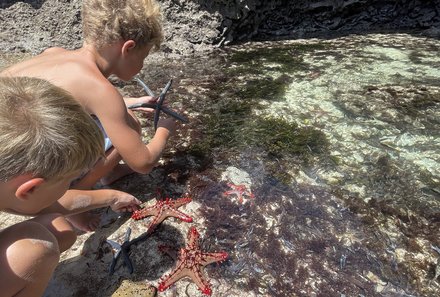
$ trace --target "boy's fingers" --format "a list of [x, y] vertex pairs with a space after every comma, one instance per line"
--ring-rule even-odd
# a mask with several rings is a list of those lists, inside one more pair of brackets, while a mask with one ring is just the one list
[[134, 108], [131, 110], [137, 111], [149, 113], [153, 113], [154, 111], [155, 110], [151, 108], [141, 107], [137, 107], [139, 108]]
[[137, 205], [131, 205], [130, 207], [130, 211], [135, 211], [139, 209], [140, 207]]

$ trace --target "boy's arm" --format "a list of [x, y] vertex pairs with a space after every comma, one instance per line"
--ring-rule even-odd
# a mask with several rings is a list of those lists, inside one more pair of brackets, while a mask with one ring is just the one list
[[94, 114], [98, 117], [102, 124], [113, 145], [121, 156], [125, 163], [132, 169], [137, 172], [145, 174], [151, 171], [157, 163], [164, 149], [169, 138], [175, 130], [175, 124], [173, 120], [169, 119], [159, 121], [159, 124], [154, 136], [146, 146], [142, 141], [141, 136], [136, 121], [127, 111], [124, 100], [117, 90], [111, 85], [104, 88], [100, 88], [99, 94], [94, 94], [100, 98], [105, 98], [108, 102], [104, 103], [95, 101], [90, 105]]
[[55, 213], [60, 213], [64, 215], [70, 215], [98, 208], [110, 206], [114, 211], [123, 212], [130, 212], [139, 209], [139, 205], [141, 202], [133, 196], [124, 192], [110, 189], [90, 190], [78, 190], [70, 189], [59, 199], [55, 203], [39, 212], [38, 214]]

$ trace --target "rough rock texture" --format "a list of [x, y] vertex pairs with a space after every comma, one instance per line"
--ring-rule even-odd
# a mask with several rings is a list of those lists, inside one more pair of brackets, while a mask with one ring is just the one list
[[440, 1], [400, 0], [389, 1], [377, 0], [303, 0], [297, 1], [280, 0], [276, 1], [237, 1], [227, 8], [222, 1], [203, 1], [211, 4], [201, 4], [209, 8], [209, 11], [219, 11], [223, 18], [222, 27], [223, 37], [219, 43], [255, 39], [262, 40], [278, 38], [288, 39], [333, 33], [337, 31], [368, 31], [428, 29], [439, 25], [440, 17]]
[[[252, 40], [287, 39], [354, 31], [391, 31], [424, 30], [426, 34], [440, 36], [440, 0], [388, 0], [301, 0], [297, 1], [279, 0], [266, 1], [248, 0], [223, 1], [219, 0], [159, 0], [163, 10], [166, 39], [163, 47], [165, 55], [176, 56], [204, 52], [215, 46]], [[29, 52], [35, 53], [50, 46], [62, 46], [68, 48], [78, 48], [81, 44], [81, 0], [2, 0], [0, 6], [0, 51]]]

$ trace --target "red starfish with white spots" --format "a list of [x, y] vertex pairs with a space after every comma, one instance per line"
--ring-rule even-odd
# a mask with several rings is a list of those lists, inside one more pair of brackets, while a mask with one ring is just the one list
[[168, 217], [175, 217], [185, 222], [192, 222], [192, 218], [177, 209], [177, 208], [192, 201], [191, 197], [185, 197], [174, 200], [167, 198], [164, 200], [157, 200], [156, 204], [139, 210], [134, 211], [131, 217], [136, 220], [139, 220], [149, 216], [154, 216], [153, 220], [149, 224], [146, 234], [150, 234], [160, 223]]
[[203, 267], [211, 263], [224, 261], [229, 255], [225, 252], [206, 253], [202, 251], [199, 245], [199, 241], [200, 235], [194, 226], [188, 232], [187, 238], [188, 242], [185, 248], [180, 249], [177, 264], [173, 271], [166, 277], [162, 278], [158, 286], [158, 291], [163, 291], [165, 290], [180, 279], [184, 277], [190, 277], [195, 284], [196, 284], [203, 294], [210, 295], [212, 292], [209, 281], [205, 278], [202, 272]]
[[[223, 195], [228, 196], [232, 195], [236, 195], [240, 204], [249, 200], [250, 199], [254, 199], [255, 198], [254, 194], [247, 190], [247, 189], [246, 185], [237, 185], [230, 183], [228, 183], [228, 186], [232, 189], [224, 192], [223, 191]], [[245, 197], [248, 197], [249, 199], [246, 199], [245, 201]]]

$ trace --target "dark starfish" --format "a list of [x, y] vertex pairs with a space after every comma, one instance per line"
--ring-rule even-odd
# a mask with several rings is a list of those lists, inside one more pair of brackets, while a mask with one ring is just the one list
[[133, 273], [133, 266], [131, 261], [129, 257], [129, 251], [131, 243], [130, 240], [131, 230], [132, 229], [128, 227], [125, 234], [124, 239], [122, 244], [119, 244], [119, 243], [112, 240], [107, 239], [106, 242], [112, 247], [113, 251], [113, 259], [110, 266], [109, 273], [112, 276], [115, 270], [116, 263], [121, 255], [122, 254], [125, 265], [127, 266], [130, 273], [130, 274]]
[[[165, 98], [166, 94], [170, 88], [173, 80], [169, 80], [169, 81], [162, 91], [160, 95], [158, 96], [157, 103], [147, 103], [135, 104], [128, 107], [129, 109], [141, 107], [146, 107], [155, 109], [154, 120], [154, 128], [156, 131], [159, 119], [160, 111], [162, 111], [167, 114], [185, 123], [189, 122], [186, 118], [172, 110], [164, 106], [163, 105]], [[135, 79], [143, 88], [149, 96], [156, 97], [154, 93], [149, 88], [141, 79], [136, 77]]]
[[154, 205], [138, 210], [134, 211], [131, 217], [136, 220], [139, 220], [149, 216], [154, 216], [154, 217], [148, 226], [146, 233], [136, 239], [132, 240], [132, 244], [141, 240], [153, 232], [156, 227], [164, 220], [169, 217], [174, 217], [179, 219], [185, 222], [192, 222], [192, 217], [189, 216], [178, 210], [179, 207], [192, 201], [191, 197], [184, 197], [174, 200], [167, 198], [164, 200], [158, 200]]
[[[191, 227], [188, 232], [187, 238], [188, 242], [185, 248], [180, 249], [177, 264], [173, 271], [166, 277], [162, 278], [158, 286], [158, 291], [164, 291], [180, 279], [184, 277], [190, 277], [195, 284], [196, 284], [203, 294], [211, 295], [212, 291], [209, 282], [203, 274], [201, 269], [205, 266], [211, 263], [224, 261], [229, 255], [225, 252], [206, 253], [202, 251], [199, 245], [199, 240], [200, 236], [195, 227]], [[168, 252], [166, 248], [164, 250]]]

